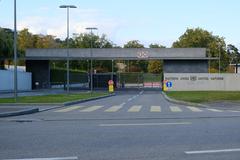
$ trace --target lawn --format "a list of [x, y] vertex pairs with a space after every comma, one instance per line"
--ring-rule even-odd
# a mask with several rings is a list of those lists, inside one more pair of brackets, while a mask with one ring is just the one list
[[[108, 93], [106, 92], [95, 92], [93, 93], [82, 93], [68, 94], [70, 95], [64, 94], [51, 95], [39, 96], [34, 96], [22, 97], [18, 97], [18, 103], [53, 103], [62, 103], [71, 101], [80, 100], [91, 98], [108, 95]], [[14, 98], [0, 98], [0, 103], [15, 103], [15, 102]]]
[[172, 92], [166, 92], [167, 95], [172, 98], [179, 100], [191, 102], [198, 103], [210, 102], [221, 101], [240, 101], [240, 92], [230, 92], [222, 91], [224, 92], [216, 91], [174, 91]]

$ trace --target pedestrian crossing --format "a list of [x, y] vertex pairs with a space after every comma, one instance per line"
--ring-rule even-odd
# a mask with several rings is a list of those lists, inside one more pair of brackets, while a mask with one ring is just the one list
[[[86, 106], [72, 106], [61, 109], [56, 110], [53, 112], [61, 113], [70, 112], [74, 111], [86, 113], [95, 112], [95, 111], [107, 113], [123, 112], [132, 113], [142, 112], [157, 113], [162, 113], [171, 112], [173, 113], [190, 112], [198, 113], [203, 112], [217, 112], [215, 113], [225, 112], [225, 111], [217, 109], [209, 108], [201, 108], [190, 106], [164, 106], [164, 107], [157, 105], [147, 106], [139, 105], [127, 106], [120, 104], [121, 105], [106, 106], [102, 105]], [[237, 113], [238, 112], [240, 113], [240, 111], [235, 111], [228, 110], [227, 112]]]

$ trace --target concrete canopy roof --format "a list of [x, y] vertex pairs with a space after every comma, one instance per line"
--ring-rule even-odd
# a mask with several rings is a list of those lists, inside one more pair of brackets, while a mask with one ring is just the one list
[[[204, 48], [139, 48], [118, 48], [100, 49], [94, 48], [92, 54], [92, 58], [96, 60], [142, 60], [140, 59], [146, 60], [150, 59], [177, 60], [187, 60], [185, 59], [194, 60], [205, 60], [210, 59], [206, 57], [206, 49]], [[65, 60], [67, 56], [67, 49], [27, 49], [26, 52], [26, 59], [31, 60]], [[70, 60], [74, 60], [91, 59], [91, 49], [69, 49], [69, 58]]]

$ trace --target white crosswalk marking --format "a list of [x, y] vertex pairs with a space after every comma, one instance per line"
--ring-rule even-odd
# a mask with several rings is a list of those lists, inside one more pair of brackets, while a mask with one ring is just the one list
[[203, 111], [198, 108], [189, 106], [187, 108], [194, 112], [201, 112]]
[[79, 111], [81, 112], [90, 112], [95, 111], [99, 109], [105, 107], [103, 106], [93, 106], [86, 108], [82, 110]]
[[122, 106], [113, 106], [109, 108], [104, 111], [105, 112], [116, 112], [122, 108]]
[[133, 106], [127, 111], [130, 112], [139, 112], [141, 110], [142, 106], [139, 106], [135, 105], [137, 106]]
[[224, 112], [222, 110], [214, 109], [208, 109], [209, 111], [216, 112]]
[[66, 112], [67, 112], [79, 109], [83, 107], [84, 106], [74, 106], [70, 107], [67, 107], [67, 108], [55, 111], [56, 112], [61, 112], [59, 113]]
[[170, 110], [173, 112], [182, 112], [182, 111], [179, 107], [175, 106], [170, 106]]
[[161, 107], [159, 106], [151, 106], [150, 111], [151, 112], [161, 112]]

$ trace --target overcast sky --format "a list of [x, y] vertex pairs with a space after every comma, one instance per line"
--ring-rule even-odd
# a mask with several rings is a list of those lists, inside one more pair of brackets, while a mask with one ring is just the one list
[[[32, 33], [39, 34], [50, 34], [62, 38], [66, 37], [66, 10], [62, 9], [59, 9], [59, 5], [66, 4], [72, 4], [77, 6], [77, 9], [72, 9], [70, 13], [71, 30], [70, 33], [79, 33], [86, 32], [85, 27], [98, 27], [99, 29], [96, 34], [106, 33], [108, 38], [118, 45], [122, 45], [130, 40], [139, 40], [147, 47], [149, 43], [159, 43], [171, 47], [172, 43], [176, 40], [185, 32], [187, 28], [193, 28], [200, 27], [212, 32], [213, 34], [222, 36], [226, 38], [226, 42], [234, 44], [238, 47], [240, 47], [240, 18], [240, 1], [238, 0], [152, 0], [17, 0], [18, 23], [18, 30], [25, 28], [29, 28]], [[3, 27], [13, 28], [13, 0], [0, 0], [0, 26]]]

